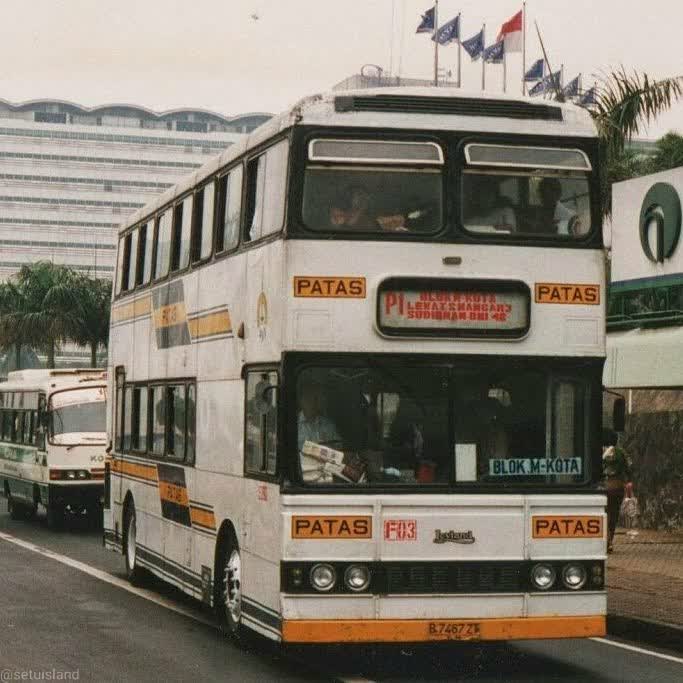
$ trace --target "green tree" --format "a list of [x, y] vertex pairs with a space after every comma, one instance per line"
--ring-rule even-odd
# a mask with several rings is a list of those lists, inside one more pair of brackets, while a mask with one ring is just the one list
[[87, 275], [77, 275], [75, 279], [77, 329], [74, 335], [74, 341], [81, 345], [90, 347], [91, 357], [91, 367], [97, 367], [97, 351], [100, 345], [106, 347], [108, 343], [112, 282], [91, 277]]
[[657, 141], [655, 154], [652, 160], [653, 171], [663, 171], [683, 166], [683, 136], [673, 132], [670, 132]]
[[611, 213], [611, 184], [617, 176], [611, 176], [609, 172], [619, 170], [619, 159], [623, 158], [626, 142], [639, 133], [642, 128], [672, 106], [683, 94], [683, 76], [654, 80], [645, 74], [629, 73], [623, 68], [610, 73], [601, 80], [596, 89], [595, 102], [589, 110], [597, 128], [600, 140], [602, 167], [602, 208], [605, 215]]
[[17, 314], [24, 308], [25, 304], [21, 293], [14, 283], [10, 282], [0, 283], [0, 349], [6, 352], [13, 350], [15, 358], [15, 369], [21, 369], [21, 351], [26, 341], [20, 333], [17, 324]]
[[23, 266], [14, 278], [14, 286], [21, 296], [21, 306], [10, 316], [10, 321], [16, 328], [16, 333], [24, 343], [47, 352], [47, 368], [55, 368], [55, 352], [58, 344], [76, 338], [79, 329], [78, 308], [78, 290], [76, 272], [66, 267], [48, 262], [39, 262], [34, 264]]

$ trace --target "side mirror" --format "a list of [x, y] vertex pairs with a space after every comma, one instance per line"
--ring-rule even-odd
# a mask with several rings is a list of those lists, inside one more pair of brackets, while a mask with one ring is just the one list
[[623, 432], [625, 429], [625, 417], [626, 409], [624, 397], [621, 396], [616, 398], [613, 404], [613, 413], [612, 418], [614, 431], [619, 432]]

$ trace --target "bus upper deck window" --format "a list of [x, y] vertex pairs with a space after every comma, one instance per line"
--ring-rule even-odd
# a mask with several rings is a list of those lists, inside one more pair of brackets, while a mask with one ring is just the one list
[[189, 265], [190, 253], [190, 232], [192, 217], [193, 202], [194, 196], [190, 195], [174, 207], [173, 233], [171, 249], [171, 271], [183, 270]]
[[463, 172], [462, 189], [462, 223], [468, 231], [481, 234], [514, 235], [522, 237], [569, 238], [583, 237], [590, 231], [591, 221], [589, 175], [591, 165], [585, 153], [580, 150], [481, 144], [470, 144], [465, 147], [465, 160], [467, 164]]
[[241, 165], [234, 168], [219, 180], [219, 203], [221, 214], [217, 224], [216, 249], [217, 253], [230, 250], [237, 246], [239, 239], [239, 229], [241, 209], [242, 183], [243, 170]]
[[169, 272], [171, 239], [172, 214], [171, 210], [167, 210], [161, 216], [158, 223], [157, 235], [156, 258], [154, 272], [154, 279], [159, 279], [166, 276]]
[[211, 255], [213, 234], [214, 214], [214, 201], [215, 183], [211, 182], [199, 190], [195, 195], [194, 221], [192, 229], [191, 250], [191, 259], [193, 263], [204, 260]]
[[433, 142], [316, 139], [309, 143], [309, 162], [306, 169], [302, 213], [305, 227], [318, 231], [397, 233], [431, 233], [441, 229], [443, 221], [443, 171], [444, 159], [441, 147]]

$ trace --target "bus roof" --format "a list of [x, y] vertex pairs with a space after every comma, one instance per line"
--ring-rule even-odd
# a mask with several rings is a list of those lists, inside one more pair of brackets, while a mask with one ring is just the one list
[[0, 392], [29, 390], [31, 391], [55, 389], [62, 389], [68, 386], [81, 386], [85, 383], [91, 383], [98, 382], [103, 384], [106, 380], [106, 371], [101, 369], [87, 369], [31, 369], [9, 372], [7, 381], [0, 383]]
[[281, 114], [273, 117], [189, 175], [128, 217], [118, 232], [123, 232], [230, 163], [245, 152], [295, 125], [310, 125], [347, 127], [453, 131], [459, 132], [497, 133], [519, 135], [545, 135], [559, 137], [596, 137], [596, 130], [590, 115], [586, 109], [570, 103], [539, 101], [534, 98], [483, 92], [464, 92], [459, 89], [434, 87], [379, 88], [329, 92], [305, 97]]

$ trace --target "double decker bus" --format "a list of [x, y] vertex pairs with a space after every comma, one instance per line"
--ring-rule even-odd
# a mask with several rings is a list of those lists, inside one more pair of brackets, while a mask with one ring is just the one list
[[58, 528], [64, 520], [65, 514], [78, 515], [86, 513], [92, 521], [101, 517], [104, 484], [106, 437], [106, 375], [102, 370], [68, 369], [44, 370], [32, 369], [10, 372], [7, 381], [0, 384], [0, 481], [12, 520], [34, 517], [39, 504], [46, 508], [48, 528]]
[[106, 486], [104, 545], [124, 554], [128, 577], [135, 583], [151, 572], [214, 608], [226, 632], [238, 638], [247, 629], [286, 643], [402, 642], [587, 637], [605, 634], [605, 498], [600, 488], [601, 376], [605, 353], [604, 270], [598, 202], [596, 133], [587, 113], [575, 106], [432, 89], [401, 88], [334, 93], [309, 97], [270, 121], [130, 218], [120, 232], [109, 351], [111, 404], [108, 421], [112, 447]]

